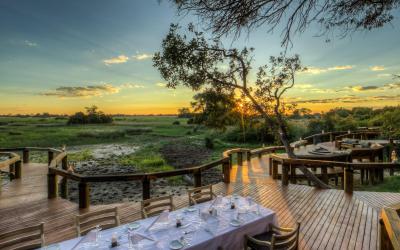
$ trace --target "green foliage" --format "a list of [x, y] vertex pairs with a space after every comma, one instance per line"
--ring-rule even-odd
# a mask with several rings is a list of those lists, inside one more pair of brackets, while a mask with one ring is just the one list
[[87, 131], [79, 132], [77, 135], [78, 137], [83, 138], [87, 138], [106, 139], [116, 139], [120, 138], [125, 137], [125, 131], [117, 130], [113, 130], [115, 131]]
[[366, 186], [366, 185], [359, 187], [361, 189], [365, 191], [385, 192], [400, 192], [400, 176], [392, 176], [388, 177], [385, 177], [384, 181], [383, 183], [379, 183], [371, 186]]
[[178, 109], [178, 118], [192, 118], [193, 116], [193, 115], [190, 111], [190, 109], [186, 107], [181, 107], [183, 108]]
[[70, 124], [103, 124], [112, 123], [113, 119], [111, 115], [107, 115], [102, 112], [97, 110], [98, 108], [99, 107], [93, 105], [93, 106], [84, 108], [86, 109], [86, 114], [82, 112], [78, 112], [73, 115], [70, 116], [67, 123]]
[[214, 144], [213, 139], [209, 137], [205, 137], [205, 147], [209, 149], [213, 149], [214, 148]]
[[129, 129], [125, 129], [125, 133], [128, 135], [139, 135], [152, 132], [154, 131], [150, 128], [127, 128]]
[[73, 161], [88, 161], [93, 159], [92, 152], [90, 149], [86, 149], [73, 153], [68, 153], [68, 160]]
[[160, 153], [158, 148], [153, 146], [148, 146], [142, 148], [136, 152], [130, 155], [119, 158], [119, 164], [127, 166], [134, 166], [139, 169], [140, 172], [144, 172], [151, 173], [149, 172], [169, 171], [175, 168], [167, 164]]
[[225, 130], [227, 126], [234, 124], [235, 122], [239, 122], [239, 113], [235, 110], [236, 106], [236, 100], [234, 94], [234, 92], [224, 91], [220, 89], [215, 90], [213, 89], [207, 89], [200, 93], [196, 94], [193, 98], [192, 106], [195, 112], [192, 122], [198, 124], [203, 124], [209, 127], [214, 128]]
[[176, 125], [180, 125], [180, 122], [179, 121], [175, 121], [171, 124]]

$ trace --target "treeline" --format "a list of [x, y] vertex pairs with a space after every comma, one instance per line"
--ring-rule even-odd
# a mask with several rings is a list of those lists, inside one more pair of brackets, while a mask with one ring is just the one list
[[103, 111], [98, 111], [98, 107], [93, 105], [93, 106], [84, 108], [86, 109], [86, 113], [82, 112], [78, 112], [70, 116], [69, 116], [67, 124], [103, 124], [112, 123], [113, 121], [113, 117], [102, 112]]
[[[236, 98], [233, 94], [229, 93], [210, 91], [206, 91], [194, 96], [194, 100], [191, 104], [191, 108], [182, 108], [178, 110], [178, 117], [188, 118], [188, 124], [199, 124], [219, 130], [218, 136], [225, 140], [234, 142], [265, 143], [280, 143], [277, 135], [273, 133], [268, 124], [259, 117], [253, 107], [248, 103]], [[314, 113], [310, 110], [305, 108], [297, 109], [293, 109], [291, 113], [286, 116], [286, 120], [289, 131], [290, 140], [297, 140], [301, 137], [326, 131], [340, 131], [355, 130], [361, 127], [381, 127], [387, 137], [400, 138], [400, 106], [396, 107], [386, 107], [378, 109], [374, 109], [369, 107], [356, 107], [351, 109], [341, 108], [336, 108], [324, 113]]]
[[329, 131], [341, 131], [354, 130], [361, 127], [381, 127], [386, 136], [396, 138], [400, 138], [400, 106], [395, 107], [386, 107], [378, 109], [375, 109], [367, 107], [356, 107], [351, 109], [339, 108], [333, 109], [323, 114], [317, 119], [310, 119], [307, 126], [307, 134], [312, 134], [321, 132], [322, 130]]

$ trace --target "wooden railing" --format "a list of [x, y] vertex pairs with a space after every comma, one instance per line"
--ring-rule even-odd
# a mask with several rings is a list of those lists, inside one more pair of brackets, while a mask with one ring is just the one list
[[385, 207], [381, 210], [380, 221], [380, 249], [385, 250], [400, 250], [400, 203], [387, 207]]
[[21, 152], [22, 158], [22, 162], [25, 163], [29, 163], [30, 161], [30, 152], [33, 151], [37, 151], [48, 152], [48, 164], [50, 164], [50, 163], [54, 157], [56, 155], [64, 151], [61, 151], [63, 150], [53, 148], [35, 147], [17, 147], [15, 148], [0, 148], [0, 152]]
[[58, 176], [63, 176], [63, 181], [60, 186], [62, 189], [61, 196], [67, 196], [67, 190], [68, 180], [73, 180], [79, 182], [78, 186], [79, 196], [79, 208], [88, 208], [90, 204], [89, 183], [94, 182], [134, 181], [142, 181], [142, 199], [150, 199], [151, 187], [150, 182], [154, 179], [193, 174], [194, 178], [194, 186], [199, 188], [202, 184], [201, 173], [211, 168], [222, 166], [223, 179], [225, 183], [230, 183], [230, 168], [229, 157], [224, 157], [220, 159], [200, 166], [174, 170], [170, 171], [149, 173], [131, 174], [103, 175], [88, 176], [70, 172], [64, 167], [60, 169], [57, 167], [60, 162], [64, 162], [66, 158], [66, 153], [62, 153], [55, 157], [49, 166], [48, 179], [48, 198], [55, 198], [58, 194]]
[[273, 154], [274, 155], [270, 155], [270, 173], [273, 179], [278, 179], [278, 167], [281, 166], [281, 177], [282, 185], [289, 185], [289, 179], [293, 182], [296, 174], [296, 168], [303, 166], [314, 169], [320, 169], [321, 178], [327, 185], [329, 181], [328, 168], [338, 167], [342, 169], [341, 182], [342, 186], [341, 187], [345, 192], [350, 194], [353, 193], [354, 187], [354, 170], [367, 170], [369, 173], [371, 182], [375, 184], [375, 179], [379, 179], [383, 178], [382, 171], [386, 169], [393, 170], [400, 170], [400, 163], [378, 162], [355, 162], [357, 163], [349, 162], [325, 161], [319, 160], [297, 159], [288, 158], [285, 156]]
[[[13, 152], [0, 152], [0, 156], [4, 157], [8, 158], [7, 159], [0, 162], [0, 169], [8, 167], [9, 169], [10, 178], [13, 179], [20, 179], [22, 174], [22, 165], [21, 160], [19, 155]], [[1, 176], [0, 178], [0, 191], [2, 186], [1, 183]]]
[[315, 144], [323, 142], [331, 142], [340, 140], [344, 138], [351, 138], [368, 139], [370, 138], [381, 134], [382, 133], [376, 130], [357, 130], [355, 131], [345, 131], [341, 131], [327, 132], [315, 134], [306, 137], [302, 140], [307, 140], [309, 145], [310, 144]]

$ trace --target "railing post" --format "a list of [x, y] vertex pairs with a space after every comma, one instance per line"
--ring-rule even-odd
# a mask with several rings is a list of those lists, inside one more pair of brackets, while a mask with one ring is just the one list
[[238, 152], [237, 155], [237, 162], [239, 166], [242, 166], [243, 164], [243, 153], [242, 152]]
[[15, 176], [15, 164], [13, 163], [14, 164], [10, 164], [9, 167], [10, 178], [13, 179], [17, 178]]
[[84, 181], [80, 181], [78, 185], [79, 193], [79, 208], [83, 209], [88, 208], [89, 208], [90, 204], [90, 196], [89, 187], [88, 183]]
[[230, 168], [232, 168], [233, 161], [233, 157], [232, 154], [229, 154], [229, 160]]
[[251, 160], [251, 154], [249, 150], [247, 153], [247, 161], [250, 162]]
[[14, 171], [15, 175], [14, 176], [16, 179], [20, 179], [22, 174], [22, 163], [20, 159], [19, 161], [15, 162], [15, 167]]
[[317, 141], [316, 136], [311, 137], [313, 138], [313, 144], [316, 145], [317, 143]]
[[346, 167], [344, 173], [344, 191], [349, 194], [352, 194], [353, 192], [353, 176], [354, 170], [350, 167]]
[[48, 153], [48, 164], [49, 166], [54, 157], [54, 152], [49, 150]]
[[230, 166], [229, 159], [228, 161], [224, 161], [222, 164], [223, 174], [224, 179], [224, 183], [230, 183]]
[[289, 169], [288, 164], [284, 163], [282, 163], [282, 185], [287, 186], [289, 185]]
[[54, 173], [50, 172], [47, 174], [48, 184], [48, 199], [56, 198], [58, 193], [57, 182], [57, 175]]
[[268, 155], [269, 163], [269, 175], [272, 176], [273, 172], [273, 160], [270, 154]]
[[330, 134], [330, 142], [333, 142], [333, 135], [331, 131]]
[[29, 163], [29, 149], [25, 149], [27, 148], [23, 149], [23, 163]]
[[278, 161], [273, 160], [272, 169], [273, 167], [272, 172], [272, 178], [274, 179], [278, 179]]
[[[60, 185], [60, 189], [61, 197], [65, 199], [69, 198], [68, 197], [68, 179], [65, 177], [62, 178]], [[68, 165], [67, 156], [65, 156], [62, 160], [62, 168], [63, 170], [67, 170], [68, 169]]]
[[325, 184], [329, 184], [329, 180], [327, 167], [325, 166], [326, 167], [321, 167], [322, 180]]
[[292, 164], [290, 164], [290, 168], [291, 182], [292, 184], [296, 184], [297, 183], [296, 172], [296, 167]]
[[146, 175], [145, 175], [142, 180], [142, 199], [145, 200], [150, 199], [150, 180], [148, 176]]
[[201, 187], [202, 183], [201, 176], [201, 171], [202, 170], [198, 169], [194, 172], [193, 177], [194, 175], [194, 186], [197, 187]]

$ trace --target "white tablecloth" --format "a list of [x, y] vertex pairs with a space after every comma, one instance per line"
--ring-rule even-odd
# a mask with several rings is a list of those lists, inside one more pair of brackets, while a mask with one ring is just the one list
[[[169, 245], [172, 240], [179, 240], [183, 236], [188, 244], [182, 249], [201, 250], [216, 249], [220, 247], [231, 250], [243, 248], [244, 234], [255, 235], [267, 231], [270, 223], [277, 225], [277, 220], [275, 212], [271, 210], [254, 203], [250, 207], [248, 200], [242, 197], [224, 197], [220, 205], [215, 206], [218, 212], [218, 216], [211, 216], [205, 221], [200, 218], [200, 211], [206, 212], [210, 206], [210, 202], [195, 205], [196, 211], [186, 211], [182, 209], [174, 211], [169, 214], [169, 224], [147, 230], [148, 226], [158, 217], [147, 218], [136, 222], [140, 223], [140, 228], [134, 232], [151, 237], [154, 241], [145, 240], [141, 241], [139, 249], [170, 249]], [[118, 235], [120, 246], [111, 249], [128, 249], [128, 238], [127, 228], [129, 224], [102, 231], [98, 246], [93, 247], [86, 244], [79, 243], [83, 238], [81, 237], [59, 243], [49, 247], [56, 247], [54, 249], [66, 250], [103, 249], [110, 249], [110, 240], [113, 234]], [[232, 226], [230, 223], [239, 214], [241, 225], [237, 227]], [[176, 228], [176, 215], [184, 217], [182, 221], [183, 227]], [[230, 201], [234, 201], [236, 205], [235, 209], [230, 209]]]

